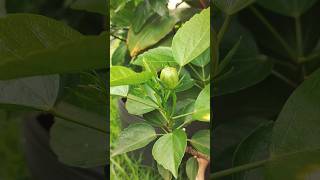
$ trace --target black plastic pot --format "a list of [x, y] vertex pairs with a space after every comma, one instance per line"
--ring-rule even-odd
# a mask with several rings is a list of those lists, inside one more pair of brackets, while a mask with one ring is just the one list
[[[140, 122], [144, 120], [143, 119], [142, 117], [130, 114], [128, 112], [125, 107], [125, 103], [123, 99], [121, 99], [118, 104], [119, 108], [119, 115], [122, 123], [122, 127], [125, 128], [131, 124], [132, 123]], [[133, 154], [138, 156], [142, 153], [143, 154], [142, 159], [142, 163], [145, 165], [152, 165], [154, 162], [152, 155], [152, 151], [153, 143], [151, 143], [145, 148], [138, 150], [132, 152]], [[195, 133], [200, 130], [204, 129], [208, 129], [210, 128], [208, 123], [196, 121], [194, 122], [192, 122], [186, 129], [186, 131], [190, 138], [194, 133]], [[161, 131], [157, 129], [156, 129], [156, 131]]]
[[52, 115], [44, 115], [34, 114], [27, 117], [23, 122], [23, 145], [25, 153], [28, 166], [31, 174], [34, 180], [105, 180], [104, 167], [98, 167], [90, 169], [76, 168], [67, 166], [58, 161], [57, 157], [51, 149], [49, 143], [50, 138], [49, 133], [50, 129], [54, 122]]

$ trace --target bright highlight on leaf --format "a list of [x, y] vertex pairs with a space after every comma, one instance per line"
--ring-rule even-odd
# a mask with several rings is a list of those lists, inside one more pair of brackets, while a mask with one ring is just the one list
[[110, 68], [110, 86], [132, 85], [136, 84], [140, 84], [145, 82], [152, 78], [152, 73], [150, 72], [145, 72], [137, 73], [130, 69], [123, 66], [114, 66]]
[[200, 121], [204, 121], [209, 122], [210, 120], [210, 85], [207, 85], [200, 93], [195, 103], [195, 110], [194, 108], [195, 113], [193, 114], [193, 118]]
[[183, 66], [187, 64], [193, 60], [205, 51], [210, 45], [210, 8], [207, 8], [200, 13], [194, 16], [188, 21], [178, 30], [173, 39], [172, 46], [172, 50], [175, 61], [181, 66]]

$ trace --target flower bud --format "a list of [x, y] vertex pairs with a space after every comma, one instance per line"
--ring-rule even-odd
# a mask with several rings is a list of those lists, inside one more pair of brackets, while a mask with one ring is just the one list
[[169, 89], [173, 89], [178, 85], [179, 81], [178, 73], [177, 72], [176, 68], [172, 67], [166, 67], [161, 71], [160, 78], [161, 82], [165, 85], [165, 87]]

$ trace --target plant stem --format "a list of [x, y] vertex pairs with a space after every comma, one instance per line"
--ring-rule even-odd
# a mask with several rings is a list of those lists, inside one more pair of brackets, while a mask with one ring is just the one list
[[176, 119], [190, 115], [194, 114], [196, 112], [190, 112], [188, 113], [187, 113], [173, 117], [172, 118], [172, 119]]
[[137, 102], [145, 105], [150, 107], [158, 109], [160, 107], [153, 106], [149, 104], [143, 102], [136, 99], [131, 98], [128, 96], [125, 98], [132, 100], [132, 101], [136, 101]]
[[300, 16], [296, 16], [298, 17], [295, 17], [295, 23], [296, 37], [296, 41], [298, 56], [297, 56], [298, 58], [303, 56], [303, 46], [302, 37], [301, 22]]
[[202, 90], [203, 89], [199, 84], [195, 83], [194, 85], [200, 89]]
[[166, 122], [170, 123], [170, 121], [166, 115], [161, 108], [160, 110], [159, 108], [159, 111], [164, 118], [165, 118]]
[[194, 72], [201, 81], [202, 81], [202, 77], [201, 76], [195, 68], [190, 64], [188, 64], [188, 65]]
[[290, 57], [292, 58], [292, 60], [296, 61], [295, 54], [291, 47], [288, 44], [284, 39], [277, 31], [269, 22], [255, 7], [251, 6], [250, 5], [250, 9], [256, 16], [256, 17], [260, 19], [260, 20], [266, 27], [271, 33], [279, 42], [284, 48], [287, 52]]
[[202, 158], [207, 160], [210, 161], [210, 158], [206, 155], [195, 150], [191, 147], [189, 146], [187, 146], [185, 152], [190, 154], [199, 158]]
[[161, 127], [160, 127], [165, 133], [169, 133], [168, 132], [165, 128]]
[[175, 111], [176, 104], [177, 98], [175, 91], [173, 91], [171, 92], [172, 96], [172, 104], [173, 102], [172, 107], [172, 111], [170, 117], [174, 115]]
[[299, 59], [299, 63], [303, 64], [304, 63], [314, 60], [320, 58], [320, 52], [318, 51], [319, 52], [315, 52], [311, 54], [306, 57], [300, 57]]
[[297, 84], [280, 73], [275, 70], [272, 70], [272, 74], [274, 75], [285, 82], [289, 85], [293, 87], [294, 88], [295, 88], [299, 85]]
[[215, 173], [211, 174], [210, 179], [216, 179], [225, 176], [230, 175], [243, 171], [257, 168], [263, 166], [268, 162], [270, 161], [268, 158], [267, 160], [263, 160], [247, 164], [239, 166], [225, 170]]
[[182, 66], [180, 66], [178, 72], [178, 74], [179, 76], [182, 69]]
[[280, 66], [286, 67], [294, 71], [297, 71], [298, 69], [298, 67], [293, 64], [289, 62], [284, 61], [272, 58], [269, 57], [268, 59], [274, 63], [279, 65]]
[[205, 73], [203, 65], [201, 68], [202, 68], [202, 80], [203, 80], [207, 79], [205, 77]]
[[231, 21], [231, 17], [230, 15], [226, 15], [226, 17], [223, 23], [221, 28], [218, 33], [217, 40], [216, 45], [217, 43], [218, 48], [219, 46], [219, 45], [222, 40], [225, 33], [226, 32], [229, 25]]
[[116, 39], [118, 39], [124, 42], [126, 42], [126, 39], [124, 39], [116, 35], [110, 33], [110, 35]]

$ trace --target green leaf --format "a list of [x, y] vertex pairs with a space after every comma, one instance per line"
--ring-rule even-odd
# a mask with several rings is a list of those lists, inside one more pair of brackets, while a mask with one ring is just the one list
[[[221, 62], [220, 65], [224, 66], [222, 71], [220, 72], [219, 76], [216, 76], [214, 80], [214, 86], [213, 91], [214, 96], [220, 96], [225, 94], [232, 93], [239, 91], [254, 85], [263, 80], [270, 75], [273, 67], [273, 62], [271, 61], [265, 56], [259, 53], [259, 50], [255, 41], [251, 34], [243, 27], [236, 21], [232, 21], [228, 30], [225, 35], [224, 40], [221, 44], [220, 49], [220, 56], [225, 57], [228, 62]], [[241, 42], [239, 42], [239, 37], [241, 37]], [[238, 46], [237, 43], [241, 43]], [[230, 47], [234, 47], [230, 50]], [[236, 50], [236, 52], [232, 51]]]
[[[54, 152], [57, 154], [59, 161], [67, 165], [72, 166], [84, 168], [90, 168], [100, 166], [104, 166], [107, 162], [108, 150], [107, 146], [106, 139], [108, 139], [107, 134], [72, 122], [67, 121], [64, 119], [56, 119], [54, 124], [50, 131], [50, 144]], [[104, 120], [103, 116], [101, 120]], [[107, 127], [105, 125], [105, 130]]]
[[[234, 167], [239, 166], [246, 164], [255, 162], [266, 159], [269, 157], [269, 147], [271, 142], [271, 138], [273, 123], [268, 122], [262, 125], [257, 128], [247, 137], [240, 143], [235, 151], [233, 159], [233, 165]], [[264, 179], [264, 178], [263, 174], [265, 169], [263, 167], [261, 168], [253, 169], [249, 171], [244, 171], [233, 175], [233, 180], [243, 180], [260, 179]]]
[[267, 0], [257, 0], [257, 3], [263, 7], [277, 13], [287, 16], [294, 17], [298, 17], [300, 16], [314, 5], [317, 1], [318, 0], [278, 0], [274, 2], [271, 2]]
[[110, 86], [132, 85], [136, 84], [140, 84], [145, 82], [152, 78], [152, 73], [148, 72], [145, 72], [137, 73], [130, 69], [126, 67], [122, 66], [112, 66], [110, 69]]
[[158, 139], [154, 145], [152, 150], [152, 154], [157, 163], [163, 166], [163, 167], [171, 172], [176, 179], [178, 175], [178, 170], [185, 152], [185, 151], [187, 144], [187, 137], [185, 132], [179, 129], [175, 130], [171, 133], [164, 135]]
[[131, 25], [132, 20], [134, 17], [134, 11], [136, 7], [133, 1], [129, 1], [131, 2], [127, 2], [123, 5], [118, 5], [121, 7], [118, 7], [118, 6], [112, 9], [110, 9], [110, 21], [111, 23], [116, 25], [120, 27], [127, 27]]
[[154, 102], [157, 102], [154, 92], [148, 85], [144, 85], [142, 86], [136, 87], [132, 87], [127, 97], [127, 100], [125, 105], [127, 110], [130, 114], [139, 115], [141, 115], [152, 111], [158, 108], [158, 105]]
[[180, 73], [180, 76], [179, 85], [177, 86], [175, 91], [178, 92], [186, 91], [187, 90], [193, 87], [195, 83], [195, 80], [193, 79], [188, 71], [184, 69], [182, 69]]
[[199, 167], [197, 159], [193, 157], [190, 157], [186, 163], [186, 173], [189, 180], [196, 180], [196, 177], [198, 173], [198, 169]]
[[308, 176], [312, 179], [317, 173], [319, 168], [318, 164], [320, 155], [320, 143], [318, 138], [320, 135], [319, 123], [320, 111], [320, 71], [319, 68], [316, 72], [309, 76], [307, 80], [302, 83], [292, 94], [287, 101], [274, 125], [271, 142], [272, 141], [270, 149], [271, 157], [274, 161], [267, 166], [269, 178], [276, 179], [286, 178], [289, 179], [297, 179], [297, 176], [305, 180]]
[[109, 149], [106, 143], [108, 122], [106, 121], [105, 116], [89, 110], [74, 105], [64, 101], [60, 101], [50, 111], [58, 117], [55, 122], [50, 132], [50, 145], [60, 161], [70, 166], [82, 167], [84, 168], [101, 166], [106, 164], [109, 155], [108, 151]]
[[200, 55], [192, 61], [190, 62], [194, 65], [201, 67], [205, 67], [210, 61], [210, 48], [209, 48]]
[[128, 50], [127, 49], [126, 43], [122, 41], [121, 41], [118, 46], [114, 51], [112, 54], [112, 58], [111, 59], [112, 65], [123, 65], [125, 62]]
[[256, 0], [215, 0], [215, 5], [224, 12], [229, 15], [235, 14], [236, 13], [241, 10], [245, 8], [254, 2]]
[[151, 7], [158, 15], [163, 16], [167, 15], [169, 12], [169, 11], [167, 7], [168, 0], [148, 0], [151, 6]]
[[158, 164], [157, 165], [158, 171], [161, 176], [164, 180], [171, 180], [172, 178], [172, 174], [167, 169], [163, 168], [164, 167]]
[[144, 67], [145, 67], [146, 70], [150, 70], [151, 72], [155, 73], [167, 66], [172, 66], [177, 65], [173, 58], [172, 52], [171, 48], [167, 47], [158, 47], [153, 49], [152, 49], [145, 52], [137, 57], [138, 58], [131, 63]]
[[175, 18], [170, 16], [166, 17], [155, 16], [151, 18], [150, 18], [146, 24], [139, 33], [134, 33], [134, 31], [130, 27], [128, 34], [127, 42], [130, 53], [132, 57], [136, 56], [141, 51], [155, 44], [165, 37], [174, 27], [175, 23]]
[[134, 32], [135, 33], [139, 33], [140, 31], [147, 21], [154, 13], [149, 4], [145, 2], [141, 2], [136, 9], [134, 13], [134, 16], [132, 22], [132, 28]]
[[73, 3], [72, 2], [71, 8], [74, 9], [81, 10], [85, 10], [89, 12], [99, 13], [103, 15], [107, 15], [108, 13], [108, 7], [107, 5], [108, 1], [106, 0], [78, 0]]
[[119, 138], [116, 144], [115, 148], [112, 152], [112, 157], [121, 154], [135, 150], [141, 148], [145, 146], [155, 139], [157, 137], [156, 133], [154, 129], [151, 125], [144, 123], [134, 123], [136, 124], [131, 124], [128, 128], [124, 129], [120, 134]]
[[190, 143], [191, 141], [192, 146], [198, 151], [202, 153], [208, 155], [206, 156], [210, 156], [210, 131], [208, 130], [201, 130], [197, 132], [192, 136]]
[[13, 14], [0, 19], [0, 39], [1, 43], [0, 50], [0, 79], [3, 80], [29, 76], [53, 74], [60, 73], [73, 72], [91, 69], [101, 68], [105, 68], [107, 64], [105, 60], [107, 56], [105, 49], [106, 45], [107, 35], [103, 34], [99, 36], [84, 36], [62, 23], [39, 15], [23, 14]]
[[[216, 162], [214, 166], [215, 170], [218, 170], [215, 168], [223, 169], [232, 167], [232, 160], [234, 152], [239, 144], [247, 137], [258, 127], [268, 122], [268, 120], [261, 118], [249, 116], [249, 118], [247, 114], [245, 117], [238, 116], [245, 111], [239, 111], [242, 113], [233, 114], [224, 118], [225, 122], [222, 123], [217, 126], [212, 133], [213, 140], [211, 139], [210, 151], [215, 157]], [[225, 112], [228, 114], [233, 113], [234, 110], [233, 107], [231, 112], [229, 109]], [[215, 107], [219, 107], [217, 103]], [[221, 119], [217, 117], [217, 121]]]
[[241, 41], [241, 38], [232, 48], [227, 54], [219, 65], [218, 68], [217, 72], [216, 73], [215, 71], [216, 75], [218, 75], [222, 72], [226, 70], [231, 61], [238, 49]]
[[184, 123], [188, 124], [189, 123], [190, 123], [195, 120], [192, 118], [192, 114], [189, 113], [195, 112], [194, 111], [194, 105], [195, 101], [196, 100], [187, 98], [188, 99], [185, 99], [178, 101], [176, 107], [176, 111], [175, 116], [181, 115], [184, 114], [189, 114], [191, 115], [186, 116], [176, 119], [174, 126], [174, 128], [177, 128]]
[[82, 107], [79, 107], [75, 105], [65, 101], [61, 100], [54, 106], [50, 112], [54, 113], [52, 114], [57, 114], [57, 116], [61, 117], [66, 120], [95, 130], [106, 134], [107, 133], [107, 129], [108, 123], [105, 118], [105, 113], [94, 112], [93, 110], [89, 110]]
[[181, 66], [183, 66], [187, 64], [204, 52], [208, 48], [210, 47], [210, 8], [204, 10], [199, 14], [195, 15], [180, 28], [175, 35], [173, 39], [172, 46], [172, 50], [175, 61]]
[[0, 81], [0, 104], [9, 105], [15, 105], [28, 107], [37, 109], [42, 110], [51, 110], [55, 103], [58, 95], [59, 89], [59, 84], [60, 84], [58, 75], [53, 75], [49, 76], [43, 76], [31, 77], [13, 80]]
[[110, 87], [110, 95], [120, 96], [123, 97], [127, 97], [129, 90], [129, 86], [127, 85], [124, 85], [120, 86], [116, 86]]
[[197, 120], [202, 121], [209, 122], [210, 120], [210, 85], [211, 84], [207, 85], [206, 86], [200, 93], [197, 99], [196, 99], [194, 112], [195, 112], [192, 117]]
[[165, 125], [167, 122], [166, 120], [161, 114], [158, 110], [155, 110], [145, 114], [143, 114], [143, 117], [147, 122], [156, 127], [160, 127]]
[[109, 106], [107, 98], [107, 83], [105, 79], [107, 71], [101, 71], [99, 72], [94, 72], [90, 73], [86, 72], [83, 72], [79, 74], [67, 74], [62, 76], [60, 82], [65, 85], [63, 89], [60, 88], [59, 97], [59, 102], [64, 101], [83, 109], [87, 110], [91, 112], [95, 112], [103, 116], [107, 116], [107, 109]]

